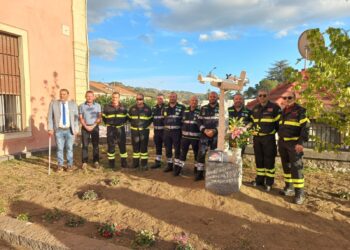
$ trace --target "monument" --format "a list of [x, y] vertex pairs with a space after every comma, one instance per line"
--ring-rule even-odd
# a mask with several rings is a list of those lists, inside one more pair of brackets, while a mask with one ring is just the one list
[[209, 151], [208, 155], [208, 159], [206, 162], [206, 168], [205, 180], [207, 189], [215, 193], [222, 195], [227, 195], [239, 191], [242, 181], [242, 162], [240, 150], [231, 150], [225, 147], [225, 136], [226, 132], [225, 119], [225, 92], [231, 90], [237, 91], [242, 90], [244, 84], [248, 82], [246, 78], [246, 72], [242, 71], [239, 78], [235, 76], [227, 75], [226, 79], [222, 79], [214, 75], [211, 71], [205, 78], [200, 74], [197, 76], [200, 83], [210, 82], [211, 85], [220, 89], [219, 100], [219, 116], [218, 139], [218, 146], [216, 150]]

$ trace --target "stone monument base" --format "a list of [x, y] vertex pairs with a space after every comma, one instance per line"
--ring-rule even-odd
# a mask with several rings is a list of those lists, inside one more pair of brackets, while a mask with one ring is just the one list
[[239, 192], [242, 182], [242, 167], [241, 148], [234, 148], [233, 150], [229, 150], [225, 151], [215, 150], [209, 151], [205, 167], [206, 167], [205, 176], [205, 185], [208, 190], [214, 193], [221, 195], [228, 195], [235, 192]]

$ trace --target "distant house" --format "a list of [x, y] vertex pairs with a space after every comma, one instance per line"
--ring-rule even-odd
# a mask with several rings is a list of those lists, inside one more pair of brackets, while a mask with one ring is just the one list
[[120, 94], [120, 99], [122, 100], [130, 98], [135, 98], [137, 94], [136, 92], [129, 89], [125, 87], [118, 85], [113, 85], [99, 82], [91, 81], [90, 82], [89, 86], [92, 91], [94, 91], [96, 96], [106, 95], [110, 95], [114, 92], [119, 92]]
[[20, 153], [48, 147], [47, 124], [47, 113], [50, 100], [59, 98], [59, 89], [64, 88], [68, 89], [70, 93], [70, 98], [75, 100], [79, 103], [83, 102], [85, 92], [88, 88], [88, 53], [86, 9], [86, 0], [43, 1], [29, 0], [14, 1], [0, 0], [0, 142], [0, 156]]

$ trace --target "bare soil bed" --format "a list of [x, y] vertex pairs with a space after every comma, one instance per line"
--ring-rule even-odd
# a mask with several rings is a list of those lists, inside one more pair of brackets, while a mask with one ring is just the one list
[[[350, 249], [350, 207], [349, 196], [350, 175], [320, 171], [305, 171], [307, 199], [302, 206], [291, 204], [292, 198], [279, 196], [278, 191], [283, 185], [282, 173], [279, 167], [274, 188], [270, 193], [247, 185], [256, 176], [252, 162], [245, 162], [243, 182], [241, 192], [226, 196], [219, 196], [204, 190], [205, 182], [193, 182], [193, 164], [188, 164], [183, 175], [175, 178], [171, 173], [163, 173], [162, 169], [143, 171], [132, 169], [120, 169], [119, 164], [116, 171], [103, 167], [97, 170], [90, 167], [86, 171], [78, 169], [72, 172], [54, 173], [47, 175], [48, 160], [46, 153], [27, 159], [1, 162], [0, 173], [0, 212], [16, 218], [19, 214], [28, 213], [31, 221], [47, 228], [54, 236], [56, 231], [64, 231], [107, 241], [130, 248], [137, 232], [143, 229], [152, 230], [156, 236], [156, 242], [152, 249], [174, 249], [174, 235], [183, 232], [188, 234], [192, 246], [196, 249], [344, 249]], [[97, 233], [98, 224], [110, 221], [122, 225], [124, 229], [122, 235], [111, 239], [104, 239]], [[65, 226], [65, 221], [72, 216], [81, 216], [85, 221], [84, 225], [74, 228]], [[99, 198], [93, 201], [80, 199], [81, 194], [88, 190], [95, 190]], [[64, 215], [56, 221], [47, 217], [53, 212], [55, 207]], [[75, 148], [75, 162], [79, 164], [81, 154], [80, 149]], [[106, 155], [101, 154], [103, 165], [107, 166]], [[112, 179], [117, 180], [114, 185], [110, 184]], [[152, 148], [149, 155], [153, 155]], [[65, 239], [58, 239], [64, 243]]]

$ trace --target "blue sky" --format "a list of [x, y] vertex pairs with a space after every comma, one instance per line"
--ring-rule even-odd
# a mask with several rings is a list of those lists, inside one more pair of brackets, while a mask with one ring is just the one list
[[212, 68], [216, 66], [214, 73], [220, 77], [224, 77], [228, 73], [238, 76], [241, 70], [246, 70], [250, 82], [245, 87], [253, 86], [266, 76], [267, 71], [275, 61], [287, 59], [292, 67], [301, 68], [303, 63], [295, 64], [300, 57], [297, 46], [298, 37], [305, 30], [311, 28], [320, 28], [322, 32], [329, 26], [343, 28], [350, 31], [350, 0], [293, 0], [131, 0], [88, 0], [88, 14], [90, 57], [90, 80], [106, 82], [119, 81], [131, 86], [138, 86], [172, 90], [182, 90], [205, 93], [210, 86], [209, 84], [202, 85], [197, 80], [198, 73], [207, 74]]

